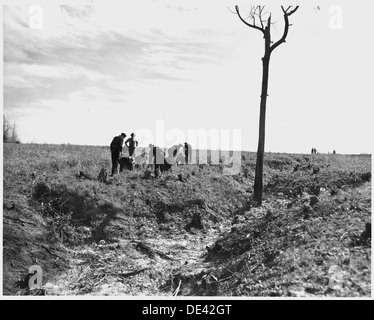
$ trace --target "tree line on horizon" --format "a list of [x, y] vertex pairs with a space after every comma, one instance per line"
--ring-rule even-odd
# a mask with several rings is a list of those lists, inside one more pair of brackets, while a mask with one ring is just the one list
[[15, 122], [12, 123], [4, 114], [3, 117], [3, 143], [20, 143], [19, 136], [18, 137], [17, 127]]

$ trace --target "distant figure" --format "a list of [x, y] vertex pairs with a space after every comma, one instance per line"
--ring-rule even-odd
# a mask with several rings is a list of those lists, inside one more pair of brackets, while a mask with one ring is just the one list
[[189, 164], [189, 161], [191, 161], [192, 153], [192, 149], [191, 145], [186, 142], [184, 144], [185, 160], [186, 164]]
[[333, 154], [336, 154], [336, 152], [337, 151], [333, 150]]
[[111, 153], [112, 165], [112, 169], [111, 176], [113, 176], [117, 171], [118, 165], [118, 161], [121, 155], [122, 155], [123, 145], [124, 137], [125, 139], [126, 135], [125, 133], [122, 133], [118, 136], [114, 137], [110, 145]]
[[311, 154], [314, 154], [314, 148], [311, 149]]
[[138, 141], [136, 140], [135, 139], [135, 133], [131, 133], [131, 137], [126, 140], [125, 145], [129, 150], [129, 156], [132, 157], [135, 149], [138, 145]]

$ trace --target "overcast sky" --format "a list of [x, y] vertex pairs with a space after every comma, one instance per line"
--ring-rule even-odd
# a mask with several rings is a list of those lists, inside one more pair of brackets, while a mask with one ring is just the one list
[[[189, 140], [189, 132], [200, 130], [212, 130], [221, 134], [207, 147], [226, 148], [221, 144], [229, 139], [231, 149], [239, 149], [233, 142], [234, 130], [240, 130], [240, 150], [257, 151], [259, 109], [262, 71], [261, 59], [264, 45], [261, 33], [244, 25], [233, 12], [235, 4], [239, 4], [242, 15], [247, 17], [250, 1], [171, 0], [107, 1], [64, 1], [65, 6], [53, 1], [38, 1], [39, 8], [32, 7], [36, 2], [13, 2], [3, 7], [3, 113], [16, 123], [21, 142], [108, 145], [115, 134], [137, 132], [143, 146], [152, 141], [166, 146], [180, 140]], [[312, 146], [321, 152], [356, 153], [372, 153], [373, 70], [372, 3], [367, 1], [363, 6], [346, 1], [324, 2], [318, 11], [315, 5], [302, 5], [296, 13], [290, 17], [291, 25], [286, 42], [273, 51], [270, 64], [269, 93], [267, 111], [265, 151], [278, 152], [309, 153]], [[270, 9], [274, 23], [271, 32], [275, 42], [283, 33], [283, 19], [279, 5], [271, 5]], [[155, 138], [164, 131], [166, 136]]]

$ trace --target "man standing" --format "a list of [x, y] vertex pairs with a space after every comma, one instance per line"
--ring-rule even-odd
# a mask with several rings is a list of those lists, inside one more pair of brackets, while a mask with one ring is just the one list
[[154, 167], [155, 157], [154, 145], [151, 142], [148, 147], [149, 151], [148, 149], [148, 167], [152, 167], [152, 168]]
[[131, 137], [129, 138], [125, 141], [125, 145], [129, 150], [129, 157], [132, 157], [135, 149], [138, 145], [138, 141], [135, 140], [135, 133], [131, 133]]
[[112, 169], [111, 176], [113, 176], [117, 171], [118, 165], [118, 161], [121, 155], [122, 155], [123, 143], [124, 139], [126, 136], [126, 134], [125, 133], [121, 133], [121, 135], [114, 137], [110, 145], [112, 162]]
[[185, 159], [185, 163], [188, 164], [189, 164], [189, 161], [191, 161], [192, 153], [192, 149], [191, 145], [186, 142], [184, 143]]

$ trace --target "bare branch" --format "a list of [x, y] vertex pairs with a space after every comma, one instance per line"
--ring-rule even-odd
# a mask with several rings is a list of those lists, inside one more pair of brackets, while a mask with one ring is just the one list
[[253, 25], [256, 25], [255, 17], [256, 15], [256, 8], [255, 6], [251, 6], [249, 14], [249, 18], [250, 16], [253, 21]]
[[281, 7], [284, 13], [288, 16], [292, 15], [298, 8], [300, 6], [297, 6], [292, 10], [289, 12], [287, 11], [293, 6], [289, 6], [285, 11], [282, 5]]
[[233, 11], [229, 8], [231, 7], [226, 7], [231, 13], [235, 14], [237, 13]]
[[253, 24], [251, 24], [244, 20], [240, 14], [239, 9], [239, 8], [237, 5], [235, 6], [236, 12], [238, 15], [241, 21], [248, 26], [255, 29], [260, 30], [264, 35], [264, 29], [260, 27], [255, 24], [255, 18], [253, 14], [253, 12], [251, 9], [251, 16], [253, 20]]
[[320, 6], [316, 6], [312, 8], [317, 12], [318, 11], [320, 11]]
[[287, 33], [288, 35], [289, 26], [290, 26], [288, 17], [294, 13], [300, 7], [298, 6], [297, 6], [293, 9], [291, 11], [287, 11], [292, 7], [290, 6], [286, 9], [285, 10], [283, 6], [281, 6], [282, 10], [284, 13], [284, 19], [285, 23], [284, 30], [282, 37], [270, 47], [270, 52], [271, 52], [282, 43], [286, 41]]
[[262, 29], [265, 29], [263, 23], [262, 16], [262, 12], [264, 9], [264, 5], [262, 8], [259, 6], [258, 5], [259, 11], [259, 15], [258, 13], [260, 21]]

